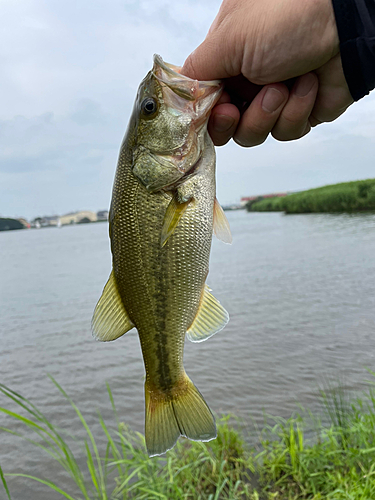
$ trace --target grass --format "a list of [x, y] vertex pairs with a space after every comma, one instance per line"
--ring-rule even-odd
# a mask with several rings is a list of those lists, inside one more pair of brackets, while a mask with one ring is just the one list
[[248, 211], [283, 211], [287, 213], [335, 212], [353, 212], [375, 210], [375, 178], [366, 180], [349, 182], [326, 186], [296, 193], [283, 197], [276, 197], [250, 202], [247, 206]]
[[72, 426], [82, 425], [86, 438], [80, 445], [78, 457], [73, 451], [77, 443], [55, 425], [27, 399], [4, 386], [0, 386], [4, 399], [19, 408], [19, 412], [0, 407], [9, 425], [1, 430], [27, 440], [60, 464], [75, 486], [67, 492], [65, 480], [62, 485], [49, 479], [0, 470], [1, 483], [7, 499], [11, 500], [11, 489], [6, 479], [12, 477], [20, 477], [39, 482], [70, 500], [159, 499], [223, 500], [228, 499], [272, 500], [332, 499], [339, 500], [367, 500], [375, 498], [375, 392], [371, 386], [360, 398], [351, 401], [343, 389], [330, 387], [320, 393], [329, 425], [323, 425], [319, 419], [304, 411], [288, 419], [275, 418], [269, 421], [259, 433], [258, 444], [252, 448], [246, 447], [243, 435], [234, 424], [232, 417], [226, 416], [218, 421], [218, 439], [207, 443], [180, 440], [175, 448], [162, 457], [148, 458], [143, 435], [133, 432], [123, 423], [119, 421], [111, 391], [107, 388], [117, 425], [110, 429], [98, 413], [98, 418], [106, 445], [99, 445], [80, 410], [59, 385], [53, 381], [67, 402], [74, 408], [77, 420]]
[[249, 484], [247, 470], [248, 465], [244, 458], [244, 442], [242, 437], [229, 423], [229, 417], [221, 419], [218, 426], [218, 438], [208, 443], [192, 442], [180, 440], [175, 448], [162, 457], [148, 458], [143, 435], [133, 432], [123, 423], [119, 421], [111, 391], [108, 386], [109, 397], [117, 424], [116, 428], [112, 429], [107, 427], [102, 417], [98, 414], [99, 422], [106, 440], [106, 446], [101, 450], [82, 413], [57, 382], [53, 380], [59, 391], [76, 412], [77, 420], [72, 426], [79, 424], [85, 429], [86, 439], [81, 444], [81, 449], [85, 456], [86, 467], [77, 465], [82, 461], [73, 453], [74, 441], [56, 426], [28, 400], [5, 386], [0, 385], [0, 391], [20, 408], [20, 413], [1, 407], [0, 411], [10, 419], [23, 425], [25, 435], [11, 429], [11, 425], [1, 428], [1, 430], [26, 439], [56, 460], [71, 478], [76, 486], [75, 491], [66, 491], [63, 486], [57, 484], [50, 479], [38, 478], [25, 474], [16, 474], [0, 472], [4, 486], [9, 497], [10, 493], [4, 477], [21, 477], [40, 482], [70, 500], [149, 499], [204, 499], [241, 498], [249, 493]]

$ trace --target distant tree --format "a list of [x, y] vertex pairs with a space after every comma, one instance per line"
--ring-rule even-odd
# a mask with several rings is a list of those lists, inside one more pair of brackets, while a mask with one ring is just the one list
[[8, 218], [0, 218], [0, 231], [13, 230], [21, 229], [25, 229], [25, 227], [19, 220]]

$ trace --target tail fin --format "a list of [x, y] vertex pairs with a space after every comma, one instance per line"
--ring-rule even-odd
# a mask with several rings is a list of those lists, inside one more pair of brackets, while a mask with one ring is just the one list
[[185, 373], [183, 379], [174, 390], [169, 393], [165, 393], [161, 391], [153, 391], [146, 378], [145, 388], [146, 406], [146, 416], [145, 433], [147, 449], [149, 456], [161, 455], [173, 447], [180, 435], [196, 441], [209, 441], [216, 438], [216, 427], [214, 417], [199, 391]]

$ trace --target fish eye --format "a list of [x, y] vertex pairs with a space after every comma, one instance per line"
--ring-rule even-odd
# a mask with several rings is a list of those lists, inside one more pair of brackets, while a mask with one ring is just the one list
[[141, 110], [144, 115], [148, 117], [151, 117], [157, 110], [157, 103], [155, 99], [153, 98], [145, 98], [141, 104]]

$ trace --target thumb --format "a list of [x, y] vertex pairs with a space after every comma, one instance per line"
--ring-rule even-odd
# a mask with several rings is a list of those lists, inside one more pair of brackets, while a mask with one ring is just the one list
[[221, 39], [213, 34], [209, 33], [207, 37], [187, 58], [181, 70], [182, 75], [198, 80], [211, 80], [228, 78], [239, 74], [240, 70], [236, 72], [234, 69], [233, 60], [236, 54], [233, 54], [232, 62], [227, 45], [226, 47]]

